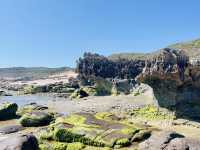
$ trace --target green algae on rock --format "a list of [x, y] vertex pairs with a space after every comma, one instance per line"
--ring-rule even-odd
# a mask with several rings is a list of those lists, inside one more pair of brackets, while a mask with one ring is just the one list
[[53, 119], [53, 118], [52, 114], [47, 113], [43, 112], [39, 112], [40, 111], [36, 112], [33, 112], [27, 113], [22, 116], [19, 121], [22, 126], [27, 127], [35, 127], [49, 125], [49, 124]]
[[25, 105], [19, 108], [17, 112], [16, 111], [17, 115], [22, 116], [27, 113], [30, 113], [34, 111], [43, 111], [48, 109], [48, 107], [47, 106], [39, 105], [36, 103], [32, 103]]
[[[135, 125], [126, 124], [116, 119], [118, 117], [113, 117], [114, 115], [104, 112], [105, 113], [93, 115], [88, 113], [78, 113], [65, 117], [63, 117], [57, 118], [54, 124], [49, 125], [48, 131], [42, 135], [40, 135], [42, 141], [43, 140], [48, 140], [50, 139], [55, 141], [62, 142], [70, 143], [79, 142], [87, 146], [103, 147], [118, 148], [125, 147], [131, 144], [131, 140], [132, 138], [140, 129], [134, 126]], [[107, 119], [102, 119], [105, 118]]]
[[78, 142], [73, 142], [75, 143], [70, 143], [67, 145], [67, 149], [65, 150], [81, 150], [86, 146], [82, 143]]
[[39, 148], [41, 150], [66, 150], [67, 148], [68, 143], [67, 145], [67, 143], [57, 142], [45, 142], [41, 144], [40, 143]]
[[0, 120], [5, 120], [10, 119], [16, 117], [16, 112], [18, 108], [18, 105], [15, 103], [11, 103], [8, 102], [0, 104]]
[[147, 105], [147, 106], [133, 110], [131, 113], [131, 115], [135, 117], [140, 117], [148, 120], [163, 119], [161, 120], [166, 119], [173, 119], [176, 117], [170, 112], [166, 112], [159, 110], [162, 109], [152, 105]]
[[71, 99], [78, 99], [83, 98], [89, 96], [89, 94], [85, 91], [82, 89], [78, 89], [74, 91], [70, 96]]

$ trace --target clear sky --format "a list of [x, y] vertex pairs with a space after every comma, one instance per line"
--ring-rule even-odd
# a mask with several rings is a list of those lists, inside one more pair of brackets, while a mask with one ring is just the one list
[[200, 38], [200, 0], [0, 0], [0, 67], [25, 66], [45, 66], [49, 67], [68, 66], [75, 66], [75, 60], [81, 56], [86, 51], [96, 52], [105, 55], [121, 52], [149, 52], [166, 46], [173, 43]]

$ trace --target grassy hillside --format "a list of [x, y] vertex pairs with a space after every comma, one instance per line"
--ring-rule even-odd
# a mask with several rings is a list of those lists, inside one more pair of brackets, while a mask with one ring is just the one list
[[191, 57], [195, 57], [196, 59], [196, 57], [200, 58], [200, 39], [196, 39], [198, 40], [194, 40], [192, 41], [179, 43], [172, 45], [168, 46], [171, 48], [173, 48], [185, 51], [186, 54]]
[[[183, 42], [175, 44], [168, 46], [169, 48], [173, 48], [178, 50], [182, 50], [185, 51], [186, 54], [192, 58], [200, 58], [200, 39], [196, 39], [198, 40], [195, 40], [187, 42]], [[145, 60], [149, 58], [151, 58], [157, 54], [158, 54], [160, 50], [157, 50], [157, 51], [150, 53], [125, 53], [113, 54], [107, 57], [113, 60], [121, 58], [129, 59], [134, 60], [136, 59]]]
[[24, 79], [28, 80], [35, 79], [44, 78], [50, 75], [57, 74], [55, 73], [59, 73], [69, 70], [73, 70], [70, 68], [65, 67], [59, 68], [53, 68], [37, 67], [30, 68], [20, 67], [14, 67], [12, 68], [0, 68], [0, 78], [13, 78]]

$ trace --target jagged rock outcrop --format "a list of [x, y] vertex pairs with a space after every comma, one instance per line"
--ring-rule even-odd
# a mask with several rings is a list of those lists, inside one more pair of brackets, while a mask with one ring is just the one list
[[197, 64], [192, 64], [187, 55], [183, 51], [165, 48], [157, 55], [151, 60], [146, 61], [145, 67], [142, 72], [137, 78], [138, 81], [149, 84], [154, 90], [155, 97], [156, 97], [160, 106], [169, 108], [175, 110], [178, 116], [188, 114], [190, 118], [200, 119], [200, 117], [198, 118], [200, 103], [199, 99], [200, 95], [200, 66]]

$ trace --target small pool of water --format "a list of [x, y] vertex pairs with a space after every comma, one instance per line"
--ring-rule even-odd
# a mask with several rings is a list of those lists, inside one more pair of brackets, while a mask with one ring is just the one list
[[56, 101], [60, 101], [65, 100], [66, 102], [66, 99], [64, 98], [55, 97], [47, 94], [35, 94], [33, 95], [22, 95], [6, 96], [0, 96], [0, 102], [10, 102], [17, 103], [19, 107], [20, 106], [21, 106], [31, 103], [35, 103], [43, 105], [47, 105], [51, 102]]

